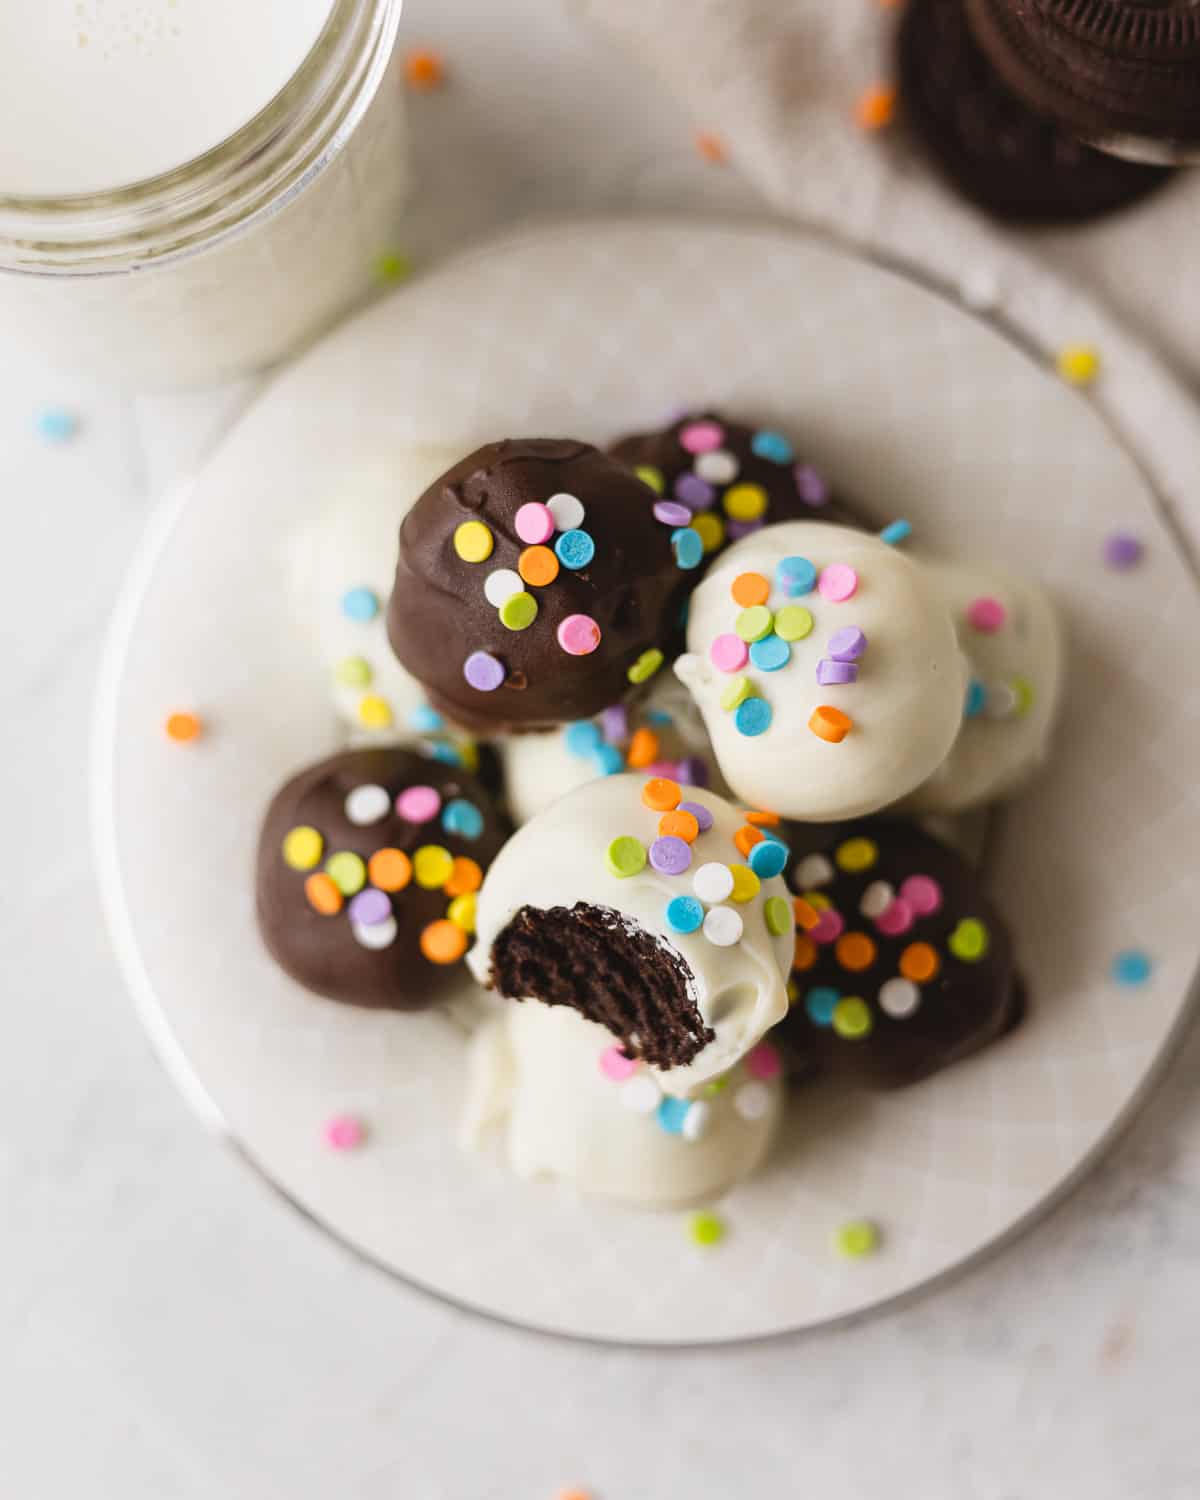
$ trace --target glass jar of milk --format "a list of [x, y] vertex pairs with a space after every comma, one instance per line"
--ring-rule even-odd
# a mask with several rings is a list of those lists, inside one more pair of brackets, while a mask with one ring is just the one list
[[407, 179], [402, 87], [393, 54], [402, 0], [0, 0], [0, 349], [26, 344], [51, 360], [142, 386], [191, 384], [268, 364], [304, 342], [370, 291], [381, 263], [394, 250]]

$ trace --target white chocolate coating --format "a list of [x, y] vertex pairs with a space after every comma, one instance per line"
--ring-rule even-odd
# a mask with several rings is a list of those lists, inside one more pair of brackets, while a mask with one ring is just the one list
[[[509, 806], [516, 824], [523, 824], [569, 792], [606, 774], [594, 756], [573, 751], [569, 725], [549, 732], [509, 736], [499, 743]], [[694, 757], [704, 761], [708, 771], [707, 786], [721, 793], [725, 791], [702, 719], [686, 690], [664, 665], [645, 699], [627, 709], [630, 733], [645, 726], [659, 738], [659, 760], [678, 761]], [[624, 751], [629, 747], [626, 739], [617, 747]]]
[[[905, 805], [915, 811], [956, 813], [1002, 797], [1019, 787], [1046, 759], [1058, 708], [1064, 651], [1056, 614], [1046, 593], [1034, 583], [985, 568], [931, 563], [925, 568], [950, 608], [983, 708], [965, 719], [951, 753], [928, 780], [916, 789]], [[1004, 606], [1005, 620], [1000, 628], [990, 633], [973, 627], [967, 615], [972, 601], [992, 598]]]
[[[735, 544], [709, 571], [692, 598], [688, 627], [688, 653], [676, 662], [676, 674], [689, 687], [704, 716], [723, 778], [750, 805], [811, 822], [863, 816], [892, 804], [927, 779], [948, 754], [961, 726], [967, 672], [948, 607], [919, 564], [876, 537], [832, 524], [801, 521], [766, 527]], [[741, 573], [761, 573], [772, 583], [768, 609], [794, 604], [809, 610], [814, 622], [811, 634], [792, 643], [790, 661], [776, 671], [758, 670], [751, 661], [732, 675], [716, 668], [709, 656], [714, 638], [734, 631], [740, 609], [729, 589]], [[857, 591], [842, 603], [825, 598], [818, 588], [790, 598], [776, 580], [778, 563], [789, 557], [807, 558], [819, 572], [834, 564], [848, 564], [858, 575]], [[855, 683], [820, 686], [816, 673], [831, 635], [845, 627], [858, 627], [869, 641]], [[734, 714], [721, 707], [720, 696], [737, 675], [745, 675], [774, 715], [767, 732], [751, 737], [738, 732]], [[843, 741], [832, 744], [809, 729], [809, 719], [821, 704], [840, 709], [854, 721]]]
[[763, 880], [757, 894], [743, 904], [728, 900], [705, 907], [737, 911], [745, 927], [738, 943], [719, 947], [700, 931], [684, 935], [672, 931], [666, 920], [666, 906], [676, 896], [693, 894], [694, 872], [704, 863], [744, 864], [732, 838], [744, 820], [731, 805], [711, 792], [689, 788], [684, 797], [707, 808], [715, 818], [712, 829], [695, 839], [691, 869], [678, 876], [663, 875], [647, 864], [640, 874], [622, 879], [610, 872], [605, 854], [612, 839], [629, 834], [649, 846], [656, 836], [660, 815], [642, 804], [643, 774], [606, 777], [574, 791], [520, 829], [492, 863], [479, 894], [476, 916], [477, 941], [467, 961], [481, 985], [490, 981], [492, 943], [521, 907], [570, 907], [579, 902], [616, 910], [680, 955], [693, 974], [693, 1001], [716, 1036], [686, 1065], [657, 1071], [662, 1090], [680, 1096], [733, 1067], [788, 1010], [786, 983], [794, 947], [793, 929], [774, 937], [767, 929], [763, 906], [770, 897], [789, 898], [782, 876]]
[[607, 1031], [566, 1008], [511, 1002], [477, 1032], [470, 1042], [467, 1095], [460, 1138], [467, 1149], [481, 1149], [495, 1130], [501, 1131], [505, 1159], [517, 1176], [527, 1179], [552, 1179], [587, 1193], [645, 1207], [676, 1208], [713, 1198], [756, 1170], [768, 1151], [782, 1114], [783, 1090], [779, 1076], [765, 1083], [749, 1079], [744, 1067], [736, 1068], [719, 1093], [701, 1093], [695, 1122], [705, 1127], [697, 1140], [663, 1129], [653, 1109], [643, 1113], [629, 1107], [631, 1086], [651, 1100], [662, 1095], [646, 1082], [652, 1071], [641, 1066], [630, 1081], [616, 1082], [602, 1074], [599, 1057], [614, 1041]]

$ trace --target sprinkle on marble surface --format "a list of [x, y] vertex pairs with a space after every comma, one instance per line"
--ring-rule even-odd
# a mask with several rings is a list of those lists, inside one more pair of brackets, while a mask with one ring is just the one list
[[881, 1241], [881, 1234], [879, 1228], [873, 1221], [866, 1219], [851, 1220], [840, 1226], [834, 1235], [834, 1245], [840, 1255], [849, 1259], [860, 1259], [871, 1255], [879, 1249]]
[[393, 249], [381, 252], [377, 257], [375, 263], [375, 275], [382, 284], [391, 285], [402, 283], [412, 275], [412, 263], [409, 257], [402, 252]]
[[164, 724], [164, 730], [168, 739], [177, 744], [193, 743], [204, 733], [204, 723], [200, 716], [193, 711], [177, 710], [168, 715]]
[[409, 88], [418, 91], [430, 91], [442, 87], [446, 80], [446, 69], [443, 56], [436, 50], [426, 47], [408, 49], [404, 61], [405, 80]]
[[895, 118], [897, 102], [897, 91], [894, 85], [887, 83], [877, 83], [867, 88], [858, 98], [855, 108], [855, 121], [861, 131], [871, 133], [878, 132], [891, 124]]
[[715, 1246], [725, 1238], [728, 1226], [722, 1217], [712, 1212], [700, 1212], [691, 1216], [688, 1222], [688, 1232], [691, 1239], [696, 1245], [707, 1248]]
[[1153, 964], [1149, 954], [1143, 949], [1127, 949], [1119, 952], [1113, 957], [1110, 967], [1111, 976], [1116, 983], [1124, 987], [1134, 988], [1145, 984], [1151, 976]]
[[1055, 367], [1061, 378], [1070, 384], [1082, 387], [1092, 384], [1097, 378], [1101, 369], [1100, 353], [1092, 346], [1081, 342], [1063, 347], [1056, 356]]
[[702, 159], [714, 165], [725, 165], [729, 158], [728, 149], [722, 137], [712, 131], [698, 131], [694, 138], [695, 148]]
[[366, 1138], [366, 1127], [359, 1117], [349, 1114], [336, 1114], [326, 1121], [322, 1129], [323, 1138], [328, 1146], [335, 1151], [345, 1151], [354, 1149], [362, 1145]]
[[1104, 561], [1109, 568], [1116, 571], [1126, 571], [1132, 569], [1141, 561], [1144, 554], [1144, 545], [1139, 538], [1128, 532], [1114, 532], [1105, 539], [1103, 550]]
[[48, 405], [41, 408], [35, 415], [35, 427], [39, 437], [49, 445], [60, 445], [71, 441], [78, 433], [80, 426], [80, 420], [77, 414], [66, 407], [55, 405]]

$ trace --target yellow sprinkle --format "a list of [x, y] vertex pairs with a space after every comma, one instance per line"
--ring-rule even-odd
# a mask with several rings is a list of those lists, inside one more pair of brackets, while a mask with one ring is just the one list
[[481, 563], [491, 555], [494, 545], [494, 538], [492, 532], [483, 522], [474, 520], [460, 523], [454, 533], [454, 545], [457, 555], [463, 560], [470, 563]]
[[468, 934], [474, 933], [476, 917], [476, 895], [472, 892], [455, 897], [450, 903], [447, 910], [448, 919]]
[[1079, 386], [1089, 385], [1096, 379], [1100, 371], [1100, 357], [1098, 351], [1090, 345], [1079, 344], [1065, 346], [1057, 356], [1056, 365], [1059, 375], [1069, 383]]
[[729, 867], [733, 876], [734, 883], [731, 898], [734, 902], [743, 903], [750, 901], [758, 892], [760, 888], [760, 879], [747, 865], [735, 864]]
[[641, 481], [656, 492], [661, 495], [664, 489], [664, 478], [661, 471], [657, 467], [646, 465], [640, 465], [635, 468], [635, 474]]
[[305, 825], [292, 828], [286, 835], [282, 844], [282, 852], [285, 863], [291, 868], [298, 871], [311, 870], [319, 863], [323, 850], [324, 842], [320, 833], [312, 827]]
[[392, 710], [387, 701], [378, 695], [368, 694], [358, 701], [358, 717], [363, 726], [370, 729], [382, 729], [390, 727], [393, 722]]
[[425, 889], [439, 889], [450, 879], [454, 868], [453, 856], [444, 847], [437, 845], [426, 845], [418, 849], [413, 856], [413, 865], [414, 877], [418, 885]]
[[705, 553], [711, 553], [721, 546], [725, 538], [725, 526], [719, 515], [712, 511], [706, 511], [693, 515], [691, 526], [700, 536]]
[[842, 870], [852, 874], [868, 870], [874, 865], [878, 857], [878, 847], [872, 840], [860, 837], [848, 840], [839, 846], [835, 853], [835, 861]]
[[750, 521], [758, 519], [765, 513], [768, 503], [766, 491], [758, 484], [734, 484], [725, 493], [723, 500], [724, 509], [731, 519], [739, 521]]

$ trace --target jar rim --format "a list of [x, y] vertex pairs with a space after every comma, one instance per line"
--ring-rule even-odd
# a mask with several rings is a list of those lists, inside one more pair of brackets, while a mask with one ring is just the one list
[[164, 173], [103, 192], [53, 197], [0, 195], [0, 271], [44, 275], [105, 275], [145, 269], [203, 251], [276, 211], [311, 182], [338, 155], [379, 88], [394, 50], [403, 0], [336, 0], [315, 43], [289, 80], [250, 120], [209, 150]]

